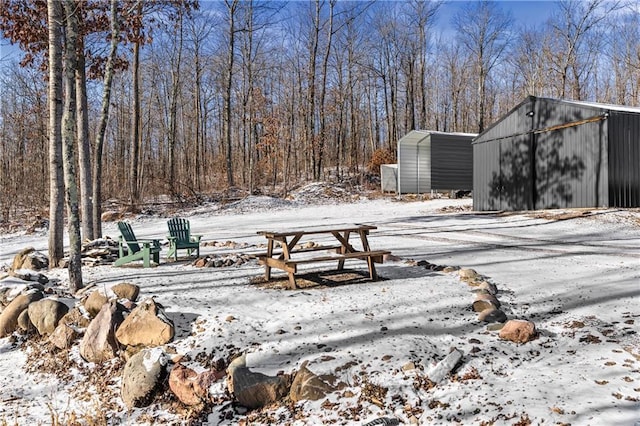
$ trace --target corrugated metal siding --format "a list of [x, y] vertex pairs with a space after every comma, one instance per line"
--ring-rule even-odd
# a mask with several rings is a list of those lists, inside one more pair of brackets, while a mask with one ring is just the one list
[[495, 124], [488, 129], [474, 140], [475, 145], [476, 144], [493, 141], [498, 139], [512, 136], [512, 135], [526, 132], [531, 129], [531, 118], [526, 114], [532, 110], [532, 104], [529, 98], [528, 100], [522, 103], [515, 108], [507, 115], [503, 117]]
[[[558, 100], [539, 98], [528, 98], [474, 141], [474, 208], [478, 210], [519, 210], [566, 207], [599, 207], [608, 205], [607, 130], [607, 122], [599, 121], [577, 124], [573, 123], [603, 114], [606, 110], [590, 106], [564, 103]], [[550, 127], [574, 122], [567, 128], [551, 130]], [[530, 133], [530, 129], [536, 129], [535, 136]], [[533, 116], [526, 114], [533, 111]]]
[[466, 137], [458, 135], [431, 134], [431, 187], [436, 190], [471, 190], [473, 186], [473, 152], [471, 143], [472, 137]]
[[416, 143], [412, 140], [404, 141], [400, 140], [398, 145], [399, 191], [402, 193], [423, 193], [431, 191], [431, 174], [430, 169], [431, 165], [430, 140], [429, 136], [421, 139], [421, 143]]
[[534, 107], [532, 99], [528, 98], [486, 131], [474, 140], [473, 152], [474, 174], [473, 179], [474, 185], [473, 189], [474, 209], [479, 210], [524, 210], [530, 207], [532, 200], [532, 185], [530, 169], [531, 157], [529, 132], [532, 127], [532, 118], [528, 114]]
[[398, 169], [397, 164], [386, 164], [380, 166], [381, 186], [382, 192], [397, 192], [397, 171]]
[[611, 112], [608, 125], [609, 135], [609, 202], [611, 207], [640, 207], [640, 114], [632, 114], [616, 112]]
[[499, 210], [526, 210], [532, 208], [532, 185], [530, 141], [529, 135], [521, 135], [508, 139], [499, 141], [500, 152], [499, 156], [500, 174], [497, 181], [499, 192], [494, 191], [494, 195], [499, 195]]
[[500, 152], [498, 143], [486, 143], [482, 144], [473, 144], [473, 206], [474, 210], [479, 211], [496, 210], [500, 209], [499, 183], [497, 181], [500, 175]]
[[563, 129], [538, 134], [536, 142], [536, 190], [537, 198], [535, 207], [539, 209], [544, 208], [602, 207], [607, 205], [606, 170], [606, 134], [603, 128], [605, 123], [599, 121], [575, 126]]

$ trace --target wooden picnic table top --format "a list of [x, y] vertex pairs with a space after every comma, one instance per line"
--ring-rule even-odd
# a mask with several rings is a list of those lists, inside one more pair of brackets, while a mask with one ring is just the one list
[[372, 225], [358, 224], [353, 224], [349, 225], [323, 226], [317, 226], [306, 228], [295, 228], [284, 231], [258, 231], [257, 234], [262, 235], [268, 238], [273, 238], [293, 236], [316, 234], [350, 232], [356, 232], [367, 231], [377, 229], [377, 227]]

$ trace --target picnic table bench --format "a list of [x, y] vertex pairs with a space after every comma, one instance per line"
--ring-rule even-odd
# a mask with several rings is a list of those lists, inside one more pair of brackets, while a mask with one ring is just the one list
[[[374, 226], [357, 224], [331, 227], [316, 227], [283, 231], [259, 231], [258, 234], [267, 238], [267, 252], [256, 256], [260, 264], [265, 265], [265, 278], [268, 282], [271, 278], [271, 269], [275, 268], [285, 271], [289, 278], [289, 287], [293, 289], [297, 288], [296, 281], [296, 275], [298, 271], [298, 265], [322, 262], [337, 261], [337, 270], [343, 270], [345, 261], [349, 259], [359, 259], [367, 261], [370, 279], [374, 281], [378, 278], [374, 263], [383, 263], [384, 257], [390, 251], [380, 250], [371, 250], [368, 240], [369, 231], [378, 229]], [[332, 242], [328, 245], [324, 244], [318, 245], [312, 244], [298, 245], [304, 237], [317, 236], [322, 237], [333, 236], [338, 244]], [[351, 235], [359, 235], [362, 250], [358, 250], [349, 242]], [[301, 253], [308, 253], [316, 251], [333, 251], [334, 253], [312, 256], [297, 257]], [[296, 254], [296, 259], [292, 258], [292, 254]]]

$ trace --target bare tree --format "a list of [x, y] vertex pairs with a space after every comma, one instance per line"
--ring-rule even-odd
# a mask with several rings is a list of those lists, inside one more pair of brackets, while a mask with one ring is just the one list
[[[78, 44], [76, 52], [77, 63], [75, 75], [75, 88], [77, 101], [76, 106], [76, 114], [77, 118], [76, 128], [78, 151], [79, 179], [82, 220], [81, 222], [82, 234], [85, 239], [94, 240], [94, 233], [92, 212], [93, 206], [91, 170], [91, 147], [89, 137], [89, 124], [87, 96], [87, 79], [85, 66], [84, 47], [84, 38], [79, 33], [77, 39]], [[80, 12], [75, 12], [77, 18]]]
[[118, 12], [118, 0], [111, 0], [110, 5], [111, 37], [110, 48], [105, 69], [101, 110], [94, 148], [94, 156], [92, 180], [92, 195], [93, 203], [92, 207], [93, 225], [93, 232], [94, 238], [102, 237], [102, 207], [101, 203], [102, 195], [102, 160], [105, 136], [109, 115], [109, 111], [111, 99], [111, 92], [117, 51], [120, 35]]
[[178, 10], [178, 19], [175, 25], [175, 38], [177, 38], [175, 49], [175, 55], [171, 55], [171, 86], [169, 112], [168, 152], [169, 160], [169, 190], [171, 194], [175, 194], [176, 168], [176, 162], [175, 155], [178, 133], [177, 113], [178, 107], [178, 100], [181, 88], [181, 68], [183, 45], [183, 36], [184, 30], [182, 9]]
[[135, 9], [135, 13], [133, 16], [133, 32], [132, 36], [133, 40], [132, 77], [132, 112], [131, 117], [130, 154], [129, 181], [130, 191], [130, 202], [135, 206], [140, 200], [140, 178], [139, 180], [140, 169], [141, 124], [140, 83], [141, 83], [140, 72], [140, 48], [144, 41], [142, 22], [143, 16], [143, 2], [137, 2]]
[[62, 122], [62, 154], [63, 160], [65, 199], [67, 207], [69, 243], [69, 260], [68, 267], [71, 291], [75, 292], [82, 287], [81, 252], [81, 239], [78, 190], [76, 180], [76, 159], [75, 155], [76, 135], [76, 102], [75, 77], [78, 66], [76, 52], [78, 33], [78, 21], [77, 14], [78, 6], [74, 0], [65, 0], [63, 5], [65, 21], [65, 44], [63, 84], [64, 88], [64, 102]]
[[477, 108], [478, 132], [482, 132], [485, 127], [487, 92], [487, 82], [492, 71], [503, 57], [509, 44], [513, 19], [511, 15], [503, 12], [498, 3], [485, 0], [467, 3], [454, 17], [453, 21], [458, 37], [458, 41], [473, 55], [477, 74]]
[[604, 40], [602, 33], [606, 30], [602, 26], [606, 21], [607, 17], [621, 8], [623, 4], [619, 1], [599, 0], [590, 0], [582, 2], [567, 0], [560, 0], [557, 4], [558, 12], [551, 18], [550, 25], [553, 36], [551, 39], [553, 43], [549, 56], [554, 72], [560, 82], [556, 96], [563, 98], [568, 95], [577, 100], [586, 98], [585, 87], [594, 68], [597, 63], [597, 56]]
[[50, 267], [57, 267], [64, 256], [63, 236], [64, 228], [64, 186], [62, 156], [62, 136], [61, 132], [63, 109], [62, 80], [62, 25], [63, 15], [62, 6], [58, 0], [48, 0], [49, 48], [49, 109], [50, 113], [49, 124], [49, 238], [48, 250]]
[[225, 5], [228, 13], [228, 26], [227, 31], [228, 43], [227, 48], [228, 50], [227, 55], [223, 93], [224, 99], [224, 116], [223, 120], [224, 132], [224, 141], [226, 149], [226, 159], [227, 183], [229, 187], [234, 187], [232, 140], [232, 88], [234, 77], [235, 44], [235, 35], [238, 30], [236, 27], [236, 17], [239, 5], [239, 0], [224, 0]]

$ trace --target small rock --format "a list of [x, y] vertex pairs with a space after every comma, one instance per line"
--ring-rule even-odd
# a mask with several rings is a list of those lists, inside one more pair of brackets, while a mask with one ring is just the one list
[[501, 304], [497, 298], [493, 295], [489, 294], [476, 294], [476, 301], [486, 301], [491, 302], [494, 306], [500, 308]]
[[458, 274], [460, 278], [465, 279], [474, 279], [478, 276], [477, 272], [473, 269], [467, 268], [463, 268], [458, 271]]
[[504, 326], [504, 323], [500, 322], [498, 323], [494, 323], [487, 325], [486, 329], [488, 330], [486, 331], [497, 331], [501, 330]]
[[482, 281], [478, 286], [479, 290], [480, 289], [486, 290], [489, 294], [496, 295], [498, 291], [496, 285], [487, 281]]
[[502, 339], [511, 341], [517, 343], [525, 343], [537, 338], [538, 334], [535, 324], [533, 322], [524, 320], [509, 320], [499, 332], [499, 337]]
[[507, 318], [506, 314], [502, 311], [496, 308], [489, 308], [479, 313], [478, 318], [481, 321], [489, 323], [500, 322], [498, 323], [506, 322]]
[[404, 371], [408, 371], [415, 370], [416, 367], [414, 362], [408, 362], [402, 366], [402, 370]]
[[472, 303], [472, 308], [474, 312], [482, 312], [489, 309], [494, 309], [498, 307], [499, 306], [494, 305], [491, 301], [485, 300], [477, 300]]

